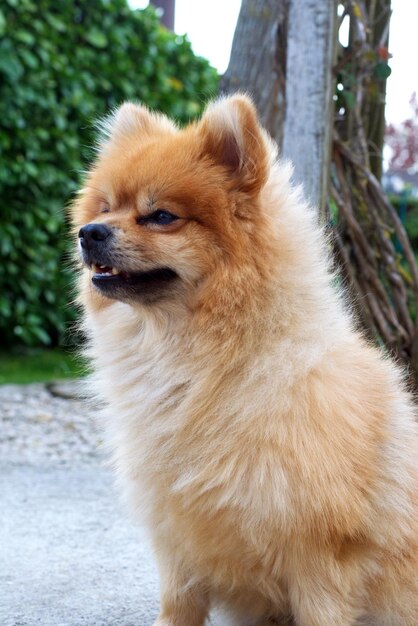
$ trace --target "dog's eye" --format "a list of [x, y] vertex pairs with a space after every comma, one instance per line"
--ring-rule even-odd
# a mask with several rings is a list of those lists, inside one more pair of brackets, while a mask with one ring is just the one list
[[109, 213], [110, 211], [109, 207], [103, 207], [100, 211], [100, 213]]
[[166, 210], [157, 210], [151, 214], [143, 217], [139, 218], [138, 223], [144, 225], [148, 224], [159, 225], [163, 226], [168, 225], [180, 218]]

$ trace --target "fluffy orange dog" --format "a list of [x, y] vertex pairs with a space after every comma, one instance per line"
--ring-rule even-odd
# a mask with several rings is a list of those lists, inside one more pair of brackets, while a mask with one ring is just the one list
[[106, 121], [98, 156], [73, 211], [84, 263], [81, 294], [96, 373], [96, 392], [106, 403], [106, 426], [118, 475], [131, 506], [144, 517], [152, 535], [161, 575], [161, 611], [154, 626], [203, 626], [211, 606], [225, 605], [233, 624], [240, 626], [293, 623], [302, 626], [346, 626], [357, 624], [388, 626], [418, 626], [418, 512], [417, 431], [414, 409], [396, 366], [360, 337], [331, 282], [323, 237], [310, 210], [289, 183], [289, 167], [276, 162], [276, 149], [260, 126], [250, 100], [240, 95], [210, 104], [199, 122], [179, 131], [165, 116], [152, 114], [139, 105], [125, 104]]

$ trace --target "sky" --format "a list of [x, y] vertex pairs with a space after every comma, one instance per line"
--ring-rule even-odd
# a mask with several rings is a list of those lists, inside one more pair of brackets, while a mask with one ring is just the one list
[[[196, 54], [206, 57], [221, 74], [227, 69], [234, 31], [242, 0], [176, 0], [175, 31], [179, 34], [187, 33]], [[392, 14], [390, 32], [389, 51], [393, 56], [390, 62], [392, 73], [387, 82], [387, 96], [386, 117], [388, 122], [398, 123], [410, 116], [409, 99], [414, 91], [418, 92], [418, 38], [417, 34], [418, 16], [418, 0], [392, 0]], [[142, 8], [148, 5], [148, 0], [129, 0], [131, 7]]]
[[392, 73], [387, 82], [387, 93], [386, 116], [388, 122], [398, 123], [409, 117], [411, 113], [409, 105], [409, 101], [413, 92], [418, 92], [418, 39], [417, 35], [418, 15], [418, 2], [414, 0], [392, 0], [392, 14], [390, 27], [389, 50], [393, 56], [390, 62]]

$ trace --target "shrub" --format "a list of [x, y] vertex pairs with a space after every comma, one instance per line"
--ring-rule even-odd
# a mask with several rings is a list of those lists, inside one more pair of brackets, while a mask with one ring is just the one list
[[0, 275], [0, 330], [3, 345], [20, 343], [28, 345], [60, 343], [69, 321], [76, 315], [70, 304], [70, 272], [65, 262], [68, 245], [68, 229], [63, 208], [79, 185], [81, 173], [91, 155], [93, 121], [126, 99], [136, 99], [165, 112], [183, 122], [199, 114], [206, 99], [216, 92], [217, 73], [205, 60], [194, 55], [186, 38], [177, 36], [160, 26], [154, 10], [132, 11], [124, 0], [3, 0], [0, 11], [0, 150], [2, 162], [0, 173], [0, 254], [2, 258], [2, 271]]
[[402, 195], [390, 196], [390, 201], [397, 211], [404, 225], [415, 252], [417, 252], [418, 244], [418, 199], [410, 196], [402, 197]]

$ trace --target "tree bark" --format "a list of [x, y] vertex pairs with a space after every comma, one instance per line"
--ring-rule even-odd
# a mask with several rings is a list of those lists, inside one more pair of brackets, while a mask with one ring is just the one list
[[306, 197], [320, 210], [320, 219], [324, 219], [327, 204], [329, 165], [331, 142], [334, 78], [332, 71], [334, 60], [336, 37], [337, 0], [323, 0], [319, 3], [315, 0], [243, 0], [233, 42], [230, 62], [226, 73], [221, 81], [220, 92], [246, 91], [253, 97], [263, 124], [282, 149], [283, 156], [292, 160], [295, 167], [295, 181], [304, 185]]
[[161, 23], [168, 29], [174, 32], [175, 14], [175, 0], [151, 0], [151, 4], [155, 6], [158, 9], [162, 9], [163, 13], [160, 19]]
[[221, 80], [220, 89], [221, 93], [243, 91], [251, 95], [257, 107], [262, 123], [281, 147], [285, 105], [284, 93], [285, 87], [286, 45], [286, 23], [288, 0], [243, 0], [234, 36], [230, 61], [227, 71]]
[[318, 207], [320, 220], [325, 221], [329, 184], [329, 171], [331, 146], [334, 84], [333, 69], [335, 58], [336, 44], [337, 4], [336, 0], [289, 0], [288, 33], [286, 77], [286, 113], [284, 127], [283, 156], [290, 159], [294, 165], [294, 181], [304, 185], [305, 196], [314, 206]]

